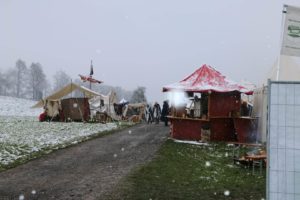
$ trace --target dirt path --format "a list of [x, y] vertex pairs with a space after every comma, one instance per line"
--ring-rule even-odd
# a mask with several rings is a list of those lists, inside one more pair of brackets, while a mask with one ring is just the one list
[[109, 193], [122, 177], [128, 174], [130, 170], [138, 165], [151, 159], [158, 148], [167, 137], [169, 129], [161, 125], [154, 125], [140, 124], [140, 125], [100, 138], [94, 139], [66, 149], [62, 149], [18, 167], [0, 173], [0, 199], [19, 199], [20, 195], [24, 195], [24, 199], [82, 199], [86, 200], [93, 199], [100, 199], [104, 193]]

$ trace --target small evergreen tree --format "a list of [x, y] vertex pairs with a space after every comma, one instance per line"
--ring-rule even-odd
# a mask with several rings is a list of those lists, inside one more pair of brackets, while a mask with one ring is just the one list
[[130, 101], [132, 103], [138, 103], [147, 102], [145, 94], [146, 90], [146, 88], [144, 87], [138, 87], [138, 88], [134, 90]]

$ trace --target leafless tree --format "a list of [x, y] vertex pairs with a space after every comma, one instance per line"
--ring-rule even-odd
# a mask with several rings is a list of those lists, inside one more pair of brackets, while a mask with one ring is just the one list
[[53, 90], [56, 91], [65, 86], [71, 82], [71, 77], [63, 71], [57, 71], [54, 76], [53, 79], [54, 77], [54, 83]]
[[16, 63], [15, 69], [16, 71], [16, 97], [24, 97], [24, 91], [26, 87], [26, 82], [25, 84], [26, 78], [27, 68], [25, 62], [19, 59]]
[[43, 71], [41, 64], [37, 63], [32, 63], [30, 67], [31, 83], [32, 97], [34, 100], [38, 100], [42, 98], [43, 96], [43, 92], [46, 88], [47, 84], [46, 80], [46, 76]]

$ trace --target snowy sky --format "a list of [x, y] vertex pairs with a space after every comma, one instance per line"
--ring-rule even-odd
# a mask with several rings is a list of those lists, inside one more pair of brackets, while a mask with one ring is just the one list
[[76, 79], [79, 73], [88, 75], [91, 58], [94, 63], [94, 77], [102, 80], [107, 84], [115, 86], [121, 86], [126, 89], [133, 89], [139, 86], [145, 86], [147, 90], [147, 96], [150, 101], [163, 100], [162, 86], [178, 81], [194, 71], [203, 64], [209, 64], [235, 81], [239, 81], [243, 79], [256, 83], [260, 82], [278, 56], [282, 18], [281, 11], [284, 4], [300, 6], [300, 0], [200, 0], [151, 0], [146, 1], [138, 0], [25, 0], [0, 0], [0, 71], [14, 66], [17, 59], [21, 58], [29, 65], [33, 62], [40, 62], [43, 66], [46, 73], [50, 79], [56, 71], [63, 70]]

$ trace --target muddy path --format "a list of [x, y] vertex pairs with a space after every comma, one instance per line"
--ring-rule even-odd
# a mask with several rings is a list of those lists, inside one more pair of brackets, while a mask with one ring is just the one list
[[113, 191], [114, 186], [135, 167], [150, 160], [158, 149], [168, 136], [169, 128], [162, 125], [153, 125], [141, 124], [107, 136], [90, 140], [72, 147], [56, 151], [50, 154], [17, 167], [0, 173], [0, 199], [17, 199], [21, 198], [28, 199], [82, 199], [86, 200], [93, 199], [102, 199], [103, 195]]

